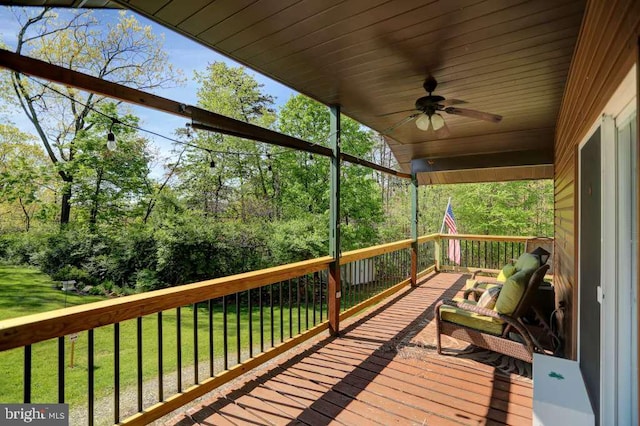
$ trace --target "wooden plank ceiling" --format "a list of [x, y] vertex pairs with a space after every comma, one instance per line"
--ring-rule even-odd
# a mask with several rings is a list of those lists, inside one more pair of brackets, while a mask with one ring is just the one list
[[[450, 135], [439, 140], [432, 131], [420, 131], [412, 121], [394, 129], [385, 136], [402, 169], [409, 173], [412, 160], [424, 159], [425, 171], [432, 165], [442, 165], [418, 174], [420, 184], [543, 178], [553, 178], [553, 147], [556, 121], [573, 52], [585, 6], [585, 0], [226, 0], [119, 0], [113, 2], [136, 11], [325, 104], [340, 104], [344, 114], [382, 133], [414, 112], [414, 100], [426, 94], [421, 84], [429, 73], [440, 82], [434, 94], [467, 101], [462, 107], [503, 115], [499, 124], [443, 113]], [[0, 3], [79, 5], [77, 0], [42, 0], [38, 1], [0, 1]], [[464, 155], [463, 166], [444, 169]], [[506, 153], [491, 160], [494, 153]], [[94, 0], [93, 5], [107, 2]]]

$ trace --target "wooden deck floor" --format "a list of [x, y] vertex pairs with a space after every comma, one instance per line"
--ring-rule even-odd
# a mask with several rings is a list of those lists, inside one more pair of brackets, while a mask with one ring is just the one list
[[443, 345], [455, 349], [449, 355], [438, 355], [433, 348], [434, 340], [433, 306], [439, 298], [456, 296], [464, 284], [464, 276], [444, 273], [425, 278], [418, 288], [404, 290], [362, 315], [346, 323], [341, 338], [325, 337], [286, 359], [230, 389], [215, 396], [173, 419], [171, 423], [178, 425], [240, 425], [287, 424], [325, 425], [412, 424], [418, 425], [491, 424], [531, 425], [532, 387], [530, 380], [516, 375], [507, 375], [479, 362], [454, 356], [455, 350], [466, 346], [452, 340], [443, 341]]

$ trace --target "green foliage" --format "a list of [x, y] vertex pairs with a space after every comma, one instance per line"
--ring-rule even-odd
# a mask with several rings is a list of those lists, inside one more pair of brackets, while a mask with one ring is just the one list
[[197, 217], [190, 217], [186, 215], [177, 218], [172, 222], [156, 232], [158, 248], [157, 255], [158, 264], [157, 269], [158, 275], [162, 281], [170, 285], [175, 285], [234, 274], [260, 268], [263, 264], [264, 244], [259, 227], [236, 227], [234, 223], [217, 222]]
[[6, 213], [2, 216], [10, 218], [6, 221], [0, 222], [0, 230], [16, 230], [17, 227], [14, 218], [21, 218], [23, 230], [29, 231], [34, 218], [47, 219], [49, 207], [52, 203], [55, 191], [54, 184], [54, 171], [41, 148], [34, 143], [34, 137], [9, 124], [0, 124], [0, 208]]
[[[292, 152], [277, 157], [275, 165], [278, 171], [279, 186], [280, 192], [278, 201], [283, 207], [283, 217], [296, 217], [304, 213], [327, 213], [329, 206], [329, 161], [325, 158], [310, 158], [308, 154], [299, 152]], [[343, 163], [341, 170], [341, 212], [342, 239], [344, 250], [362, 247], [377, 240], [376, 228], [383, 216], [381, 195], [371, 170], [360, 166]], [[291, 96], [280, 112], [279, 119], [279, 128], [281, 132], [328, 147], [330, 135], [330, 112], [328, 108], [302, 95]], [[346, 117], [341, 117], [341, 150], [359, 157], [367, 157], [375, 144], [371, 133], [354, 121]]]
[[[161, 38], [153, 34], [150, 27], [141, 25], [133, 15], [121, 11], [116, 22], [99, 24], [90, 10], [71, 10], [59, 14], [48, 8], [38, 9], [15, 9], [15, 16], [20, 27], [15, 44], [16, 53], [44, 60], [59, 66], [139, 89], [151, 89], [180, 83], [180, 74], [168, 62]], [[56, 166], [62, 191], [60, 203], [60, 223], [65, 224], [70, 222], [71, 202], [77, 173], [81, 181], [92, 174], [86, 167], [96, 166], [89, 156], [79, 162], [74, 164], [76, 156], [82, 157], [82, 153], [96, 152], [99, 140], [91, 133], [101, 128], [91, 116], [91, 111], [101, 106], [106, 99], [93, 93], [84, 93], [72, 88], [54, 84], [42, 85], [18, 73], [4, 73], [0, 87], [9, 89], [0, 91], [0, 95], [9, 103], [21, 108], [36, 130], [38, 136], [52, 164]], [[90, 170], [98, 174], [95, 178], [97, 193], [93, 198], [90, 219], [91, 223], [96, 223], [96, 206], [109, 200], [99, 200], [105, 191], [100, 191], [100, 170], [94, 167]]]
[[421, 215], [420, 220], [423, 233], [439, 232], [447, 203], [448, 197], [452, 197], [452, 205], [459, 233], [494, 235], [522, 235], [553, 236], [553, 182], [549, 180], [523, 181], [471, 184], [428, 186], [420, 188]]
[[78, 284], [75, 286], [81, 289], [83, 284], [89, 284], [93, 282], [87, 271], [74, 266], [66, 265], [61, 268], [51, 275], [52, 279], [58, 281], [64, 281], [75, 280]]
[[[74, 142], [75, 157], [63, 165], [65, 172], [74, 176], [73, 187], [73, 204], [81, 208], [78, 216], [94, 225], [100, 222], [110, 222], [118, 218], [132, 215], [137, 202], [146, 191], [146, 178], [150, 171], [149, 163], [150, 157], [146, 147], [147, 141], [141, 138], [131, 126], [138, 126], [138, 118], [129, 114], [119, 116], [116, 105], [112, 103], [103, 103], [99, 109], [100, 113], [92, 113], [87, 117], [88, 129], [79, 132]], [[118, 146], [114, 152], [106, 149], [105, 136], [108, 132], [113, 132]], [[108, 117], [117, 117], [119, 123], [114, 124]]]
[[300, 218], [274, 223], [270, 230], [270, 237], [268, 241], [272, 262], [276, 264], [283, 264], [320, 257], [328, 254], [328, 236], [327, 225], [328, 217], [325, 215], [314, 215], [308, 214]]

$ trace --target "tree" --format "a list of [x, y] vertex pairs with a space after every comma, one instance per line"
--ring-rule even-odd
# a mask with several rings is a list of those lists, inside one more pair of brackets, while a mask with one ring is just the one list
[[[94, 228], [99, 219], [111, 221], [131, 213], [146, 192], [146, 180], [149, 173], [149, 163], [150, 157], [147, 151], [147, 141], [138, 135], [134, 127], [138, 126], [138, 118], [130, 114], [118, 115], [116, 103], [104, 103], [99, 106], [99, 110], [86, 116], [87, 128], [77, 134], [74, 145], [75, 153], [74, 159], [65, 163], [65, 171], [74, 176], [74, 205], [85, 206], [89, 224]], [[108, 132], [113, 133], [118, 147], [113, 151], [108, 150], [104, 143]], [[115, 125], [111, 118], [116, 118]]]
[[[15, 52], [37, 58], [63, 67], [136, 88], [146, 90], [178, 83], [179, 75], [167, 61], [167, 56], [162, 47], [162, 39], [153, 34], [148, 26], [144, 27], [130, 14], [119, 12], [117, 22], [101, 24], [90, 10], [70, 10], [58, 14], [49, 8], [39, 9], [14, 9], [16, 18], [20, 25], [15, 48]], [[64, 183], [61, 202], [60, 223], [67, 224], [70, 218], [72, 190], [75, 176], [73, 167], [66, 167], [64, 163], [73, 162], [77, 150], [76, 142], [79, 135], [90, 129], [91, 124], [87, 120], [89, 113], [105, 101], [105, 97], [80, 92], [74, 89], [50, 83], [41, 84], [14, 71], [9, 78], [15, 97], [11, 100], [20, 106], [33, 125], [52, 163], [56, 165], [58, 174]]]
[[36, 145], [34, 136], [20, 131], [16, 127], [6, 124], [0, 124], [0, 201], [18, 205], [22, 217], [25, 231], [30, 231], [33, 215], [39, 210], [43, 211], [55, 192], [53, 185], [53, 171], [42, 149]]
[[[319, 158], [305, 153], [292, 151], [284, 155], [277, 156], [275, 162], [281, 187], [281, 196], [280, 203], [285, 207], [284, 216], [292, 219], [306, 212], [313, 214], [327, 214], [329, 206], [329, 162], [327, 158]], [[341, 228], [345, 251], [377, 240], [377, 227], [382, 221], [382, 199], [375, 175], [370, 169], [355, 165], [343, 163], [341, 181]], [[328, 108], [302, 95], [291, 96], [280, 112], [279, 125], [281, 131], [304, 140], [325, 146], [329, 146], [330, 130], [330, 112]], [[375, 142], [372, 133], [353, 120], [343, 116], [341, 120], [341, 133], [342, 151], [358, 157], [369, 158]]]
[[538, 180], [536, 181], [523, 181], [424, 186], [420, 188], [420, 217], [421, 231], [425, 233], [439, 232], [449, 196], [451, 198], [458, 231], [462, 233], [492, 235], [526, 235], [549, 236], [553, 235], [553, 185], [551, 180]]
[[[191, 146], [185, 154], [182, 166], [178, 170], [181, 182], [181, 187], [188, 195], [188, 203], [207, 214], [217, 218], [224, 214], [226, 217], [247, 220], [253, 217], [272, 215], [273, 187], [268, 162], [272, 150], [271, 146], [226, 135], [199, 131], [190, 142]], [[270, 128], [276, 118], [273, 109], [273, 98], [264, 93], [261, 85], [242, 67], [231, 67], [222, 62], [215, 62], [209, 65], [205, 71], [196, 73], [196, 79], [200, 85], [198, 92], [198, 104], [204, 108], [236, 119]]]

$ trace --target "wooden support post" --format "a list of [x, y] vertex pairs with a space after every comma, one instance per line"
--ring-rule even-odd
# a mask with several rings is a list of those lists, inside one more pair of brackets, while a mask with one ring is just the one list
[[332, 153], [331, 159], [330, 174], [330, 254], [333, 258], [329, 268], [328, 303], [328, 309], [329, 329], [332, 335], [337, 336], [339, 333], [339, 321], [341, 290], [340, 269], [340, 257], [341, 253], [340, 242], [340, 105], [332, 105], [330, 108], [331, 112], [330, 119], [330, 134]]
[[411, 237], [412, 241], [411, 250], [411, 265], [410, 280], [413, 287], [417, 286], [418, 252], [418, 185], [417, 176], [414, 172], [411, 179], [411, 206], [412, 210], [411, 213], [412, 217], [411, 222]]
[[434, 248], [435, 254], [434, 252], [435, 262], [435, 268], [436, 272], [440, 272], [440, 268], [441, 250], [442, 239], [439, 235], [434, 241]]

